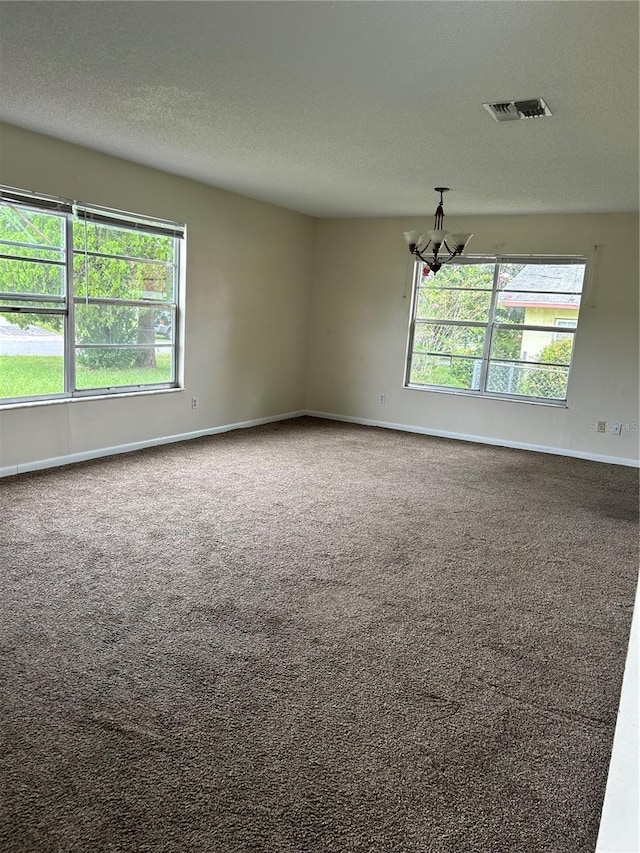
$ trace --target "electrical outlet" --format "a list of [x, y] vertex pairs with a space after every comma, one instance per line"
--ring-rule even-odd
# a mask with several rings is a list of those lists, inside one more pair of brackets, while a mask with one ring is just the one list
[[379, 403], [384, 404], [386, 401], [386, 396], [384, 393], [380, 393], [382, 394], [379, 394], [378, 401]]
[[598, 433], [602, 433], [606, 432], [606, 428], [607, 424], [606, 421], [598, 421], [597, 424], [597, 431]]
[[622, 424], [618, 422], [610, 423], [609, 430], [614, 435], [621, 435], [622, 431]]
[[194, 410], [198, 408], [198, 398], [196, 397], [192, 397], [191, 400], [191, 406]]

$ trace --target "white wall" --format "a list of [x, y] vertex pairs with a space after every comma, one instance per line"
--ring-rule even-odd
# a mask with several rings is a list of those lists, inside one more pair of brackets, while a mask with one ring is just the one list
[[[402, 219], [314, 220], [305, 216], [0, 123], [0, 183], [188, 223], [188, 271], [184, 363], [185, 392], [25, 406], [0, 411], [0, 471], [39, 461], [305, 410], [503, 442], [554, 448], [562, 452], [637, 461], [639, 432], [626, 429], [621, 437], [596, 433], [591, 427], [598, 419], [638, 425], [638, 217], [630, 214], [447, 218], [448, 228], [473, 231], [472, 250], [479, 253], [589, 254], [596, 243], [602, 245], [600, 265], [594, 280], [594, 306], [582, 309], [567, 409], [402, 388], [410, 298], [411, 262], [401, 231], [428, 226], [428, 221]], [[199, 409], [191, 410], [190, 397], [198, 396]], [[377, 403], [379, 393], [386, 394], [386, 404]]]
[[[187, 287], [184, 338], [184, 391], [124, 398], [31, 405], [0, 411], [0, 470], [48, 459], [282, 414], [305, 408], [311, 284], [310, 260], [313, 254], [315, 221], [309, 217], [0, 123], [0, 183], [187, 223]], [[198, 396], [198, 410], [191, 410], [191, 396]]]
[[[446, 218], [449, 230], [475, 232], [469, 248], [478, 253], [590, 255], [595, 244], [601, 245], [593, 283], [593, 306], [582, 309], [570, 382], [567, 408], [538, 405], [402, 388], [411, 292], [412, 261], [402, 238], [402, 231], [432, 227], [425, 220], [391, 219], [323, 220], [317, 226], [307, 407], [311, 411], [493, 440], [552, 448], [568, 453], [638, 461], [639, 380], [638, 371], [638, 216], [630, 214], [572, 215]], [[598, 420], [618, 421], [631, 426], [619, 436], [597, 434], [591, 426]], [[387, 395], [385, 404], [377, 402], [380, 393]]]

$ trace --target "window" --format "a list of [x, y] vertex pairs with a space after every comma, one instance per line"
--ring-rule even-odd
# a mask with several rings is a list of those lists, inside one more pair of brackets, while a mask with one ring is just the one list
[[[577, 328], [577, 319], [563, 318], [556, 317], [554, 324], [558, 329], [573, 329]], [[562, 340], [562, 333], [558, 332], [559, 333], [554, 334], [554, 340]]]
[[553, 403], [565, 402], [585, 271], [585, 258], [503, 258], [468, 258], [442, 268], [435, 277], [420, 261], [416, 263], [405, 383], [406, 387], [455, 391], [460, 393]]
[[177, 387], [177, 336], [180, 248], [184, 232], [183, 226], [61, 200], [0, 188], [0, 404], [29, 400], [77, 397]]

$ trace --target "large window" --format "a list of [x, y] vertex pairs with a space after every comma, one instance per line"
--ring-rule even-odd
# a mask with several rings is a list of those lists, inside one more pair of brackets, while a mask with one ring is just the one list
[[416, 263], [405, 383], [407, 387], [455, 391], [463, 393], [551, 403], [565, 403], [567, 396], [567, 387], [579, 314], [585, 269], [585, 258], [505, 258], [466, 259], [459, 263], [444, 266], [435, 277], [422, 263]]
[[74, 397], [172, 387], [177, 385], [177, 339], [180, 250], [183, 226], [56, 199], [0, 188], [0, 405], [27, 400]]

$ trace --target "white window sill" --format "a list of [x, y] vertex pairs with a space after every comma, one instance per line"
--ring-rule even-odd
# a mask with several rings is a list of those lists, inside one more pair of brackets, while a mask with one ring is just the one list
[[460, 397], [516, 403], [538, 406], [552, 407], [558, 409], [567, 409], [569, 406], [566, 400], [559, 401], [521, 398], [520, 397], [496, 394], [482, 393], [473, 390], [469, 390], [452, 388], [451, 389], [434, 386], [426, 386], [407, 384], [403, 386], [404, 390], [434, 393], [451, 395]]
[[185, 392], [183, 387], [175, 388], [145, 389], [145, 390], [109, 393], [81, 396], [70, 396], [51, 399], [27, 400], [4, 404], [0, 402], [0, 412], [18, 409], [65, 404], [73, 404], [85, 402], [89, 402], [147, 396], [169, 394], [180, 392]]

